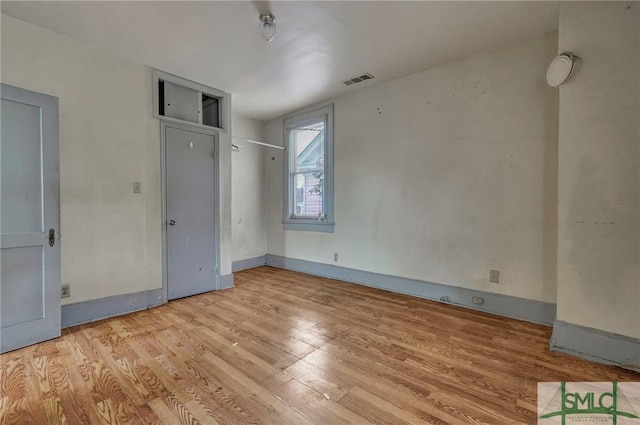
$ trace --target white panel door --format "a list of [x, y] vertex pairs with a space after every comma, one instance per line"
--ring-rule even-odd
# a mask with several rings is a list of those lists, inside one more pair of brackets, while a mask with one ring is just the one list
[[0, 352], [5, 352], [59, 336], [61, 327], [60, 286], [59, 201], [58, 146], [58, 99], [53, 97], [2, 84], [1, 88], [0, 123], [0, 236]]
[[166, 126], [165, 131], [166, 223], [167, 279], [167, 298], [170, 300], [218, 289], [218, 244], [216, 236], [216, 186], [215, 135]]

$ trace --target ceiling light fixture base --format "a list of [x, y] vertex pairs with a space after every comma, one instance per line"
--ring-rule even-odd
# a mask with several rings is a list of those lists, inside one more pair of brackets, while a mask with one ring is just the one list
[[260, 14], [260, 27], [261, 33], [263, 38], [268, 42], [272, 41], [274, 38], [276, 33], [276, 29], [275, 16], [270, 13], [266, 14]]

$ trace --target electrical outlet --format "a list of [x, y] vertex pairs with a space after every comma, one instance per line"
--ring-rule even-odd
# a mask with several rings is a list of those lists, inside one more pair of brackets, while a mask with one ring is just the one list
[[338, 262], [339, 256], [340, 255], [336, 252], [335, 254], [334, 252], [334, 262]]
[[480, 305], [484, 303], [484, 301], [482, 297], [473, 296], [472, 299], [473, 304], [475, 304]]
[[133, 182], [133, 192], [134, 194], [138, 194], [141, 193], [141, 182]]
[[489, 281], [489, 282], [494, 283], [499, 283], [499, 276], [500, 272], [497, 270], [490, 270]]
[[442, 296], [441, 298], [440, 296], [440, 301], [445, 302], [449, 302], [450, 300], [449, 301], [449, 297], [445, 296]]
[[61, 287], [61, 298], [66, 298], [71, 296], [71, 293], [70, 284], [63, 284]]

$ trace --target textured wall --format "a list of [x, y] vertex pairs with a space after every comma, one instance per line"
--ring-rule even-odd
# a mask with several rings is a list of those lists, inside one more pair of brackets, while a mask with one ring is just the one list
[[[551, 33], [531, 40], [488, 51], [396, 80], [332, 99], [335, 106], [335, 232], [331, 234], [282, 230], [282, 154], [266, 160], [267, 184], [268, 245], [270, 254], [332, 264], [334, 251], [339, 253], [339, 266], [551, 302], [556, 302], [557, 141], [558, 93], [546, 85], [545, 74], [548, 63], [557, 53], [557, 33]], [[267, 142], [282, 144], [282, 122], [280, 118], [267, 123]], [[501, 270], [500, 284], [488, 283], [489, 269]]]
[[[118, 57], [105, 50], [2, 15], [2, 82], [8, 84], [58, 97], [60, 109], [61, 260], [62, 282], [71, 284], [72, 297], [62, 300], [64, 304], [158, 288], [162, 287], [162, 256], [160, 123], [152, 115], [152, 92], [151, 69]], [[221, 275], [231, 274], [231, 176], [230, 133], [220, 133], [220, 181]], [[132, 194], [133, 181], [142, 182], [142, 194]]]
[[[232, 152], [232, 225], [233, 261], [263, 256], [267, 251], [264, 168], [264, 156], [271, 153], [280, 155], [279, 151], [272, 151], [261, 146], [240, 141], [234, 141], [242, 146], [240, 152]], [[233, 135], [237, 137], [260, 141], [264, 140], [264, 123], [238, 115], [233, 115]]]
[[573, 77], [560, 87], [558, 247], [558, 320], [633, 337], [640, 338], [640, 69], [640, 4], [636, 2], [560, 2], [559, 50], [572, 52], [582, 59]]

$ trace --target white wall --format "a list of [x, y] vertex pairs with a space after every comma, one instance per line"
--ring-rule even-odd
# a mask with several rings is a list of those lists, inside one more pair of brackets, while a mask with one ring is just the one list
[[640, 45], [640, 5], [636, 2], [560, 2], [559, 51], [571, 51], [583, 60], [572, 79], [560, 87], [559, 168], [558, 320], [633, 337], [640, 338]]
[[[236, 141], [242, 146], [240, 152], [233, 152], [231, 156], [232, 160], [232, 225], [233, 261], [263, 256], [267, 253], [266, 219], [265, 206], [264, 158], [265, 148], [254, 144]], [[264, 123], [234, 113], [233, 118], [233, 136], [243, 138], [260, 141], [264, 140]]]
[[[61, 258], [62, 282], [70, 284], [72, 296], [63, 300], [63, 304], [161, 287], [160, 163], [159, 124], [152, 116], [151, 71], [146, 67], [116, 57], [105, 51], [3, 15], [2, 20], [2, 82], [58, 97], [60, 114]], [[142, 182], [142, 194], [132, 194], [133, 181]]]
[[[72, 296], [63, 300], [64, 304], [158, 288], [162, 286], [160, 139], [160, 122], [152, 117], [152, 95], [151, 68], [119, 58], [105, 50], [2, 15], [2, 82], [8, 84], [58, 97], [60, 117], [61, 253], [62, 282], [70, 284]], [[221, 275], [231, 274], [231, 177], [230, 135], [224, 132], [220, 137], [221, 213]], [[133, 181], [142, 182], [142, 194], [132, 194]]]
[[[556, 295], [556, 207], [558, 94], [545, 83], [546, 66], [557, 52], [557, 33], [551, 33], [532, 40], [489, 51], [387, 83], [335, 98], [335, 233], [330, 234], [282, 230], [282, 154], [266, 158], [267, 185], [268, 253], [333, 265], [333, 252], [339, 253], [339, 266], [552, 302]], [[282, 145], [282, 118], [267, 124], [267, 141]], [[492, 285], [488, 282], [489, 269], [501, 270], [501, 283]]]

